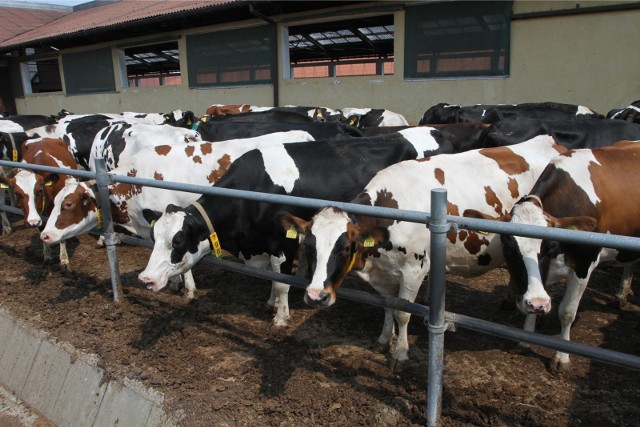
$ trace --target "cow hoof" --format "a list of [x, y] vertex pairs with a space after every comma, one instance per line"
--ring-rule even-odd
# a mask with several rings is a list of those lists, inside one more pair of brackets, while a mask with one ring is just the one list
[[60, 264], [60, 270], [64, 272], [71, 272], [71, 269], [69, 264], [68, 263], [66, 264]]
[[553, 357], [550, 362], [550, 364], [549, 368], [551, 373], [555, 374], [559, 374], [567, 371], [569, 366], [569, 361], [564, 361], [557, 357]]
[[391, 358], [390, 364], [390, 368], [392, 372], [396, 373], [400, 373], [404, 371], [408, 366], [409, 365], [408, 360], [398, 360], [394, 358]]
[[12, 229], [10, 228], [4, 228], [2, 232], [2, 235], [6, 236], [11, 234], [12, 233]]
[[372, 350], [379, 353], [385, 353], [389, 350], [389, 346], [390, 345], [378, 342], [377, 342], [372, 345]]
[[187, 291], [185, 295], [188, 300], [192, 300], [195, 299], [195, 296], [193, 291]]

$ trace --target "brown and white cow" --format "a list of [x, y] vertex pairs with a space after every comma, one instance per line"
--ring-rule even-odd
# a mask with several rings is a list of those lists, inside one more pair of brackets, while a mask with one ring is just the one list
[[[10, 178], [0, 178], [0, 183], [14, 190], [19, 204], [23, 211], [27, 225], [39, 228], [42, 224], [41, 215], [46, 215], [50, 212], [56, 195], [65, 185], [68, 175], [34, 171], [27, 169], [15, 169]], [[60, 139], [43, 138], [30, 140], [24, 143], [22, 149], [23, 163], [27, 163], [62, 168], [76, 169], [77, 165], [73, 156], [64, 142]], [[66, 250], [65, 241], [60, 241], [60, 264], [64, 269], [68, 268], [69, 260]], [[45, 243], [43, 248], [45, 261], [51, 259], [50, 245]]]
[[228, 105], [222, 104], [211, 104], [206, 110], [205, 114], [207, 115], [214, 116], [230, 114], [234, 114], [245, 113], [253, 110], [251, 105], [243, 104]]
[[[280, 220], [285, 230], [295, 228], [299, 234], [311, 280], [306, 292], [305, 301], [312, 306], [331, 306], [336, 300], [336, 292], [351, 269], [383, 295], [414, 301], [423, 280], [430, 270], [430, 230], [423, 224], [349, 214], [333, 206], [322, 209], [308, 222], [284, 212]], [[555, 144], [551, 137], [543, 136], [507, 148], [474, 150], [455, 154], [443, 154], [419, 161], [409, 160], [391, 166], [378, 173], [351, 203], [417, 211], [430, 212], [430, 189], [446, 187], [448, 194], [448, 214], [459, 215], [466, 209], [474, 208], [488, 214], [500, 215], [508, 212], [515, 202], [528, 192], [550, 159], [567, 150]], [[477, 276], [504, 263], [499, 236], [491, 234], [486, 235], [468, 230], [448, 233], [447, 266], [449, 272], [467, 276]], [[377, 343], [388, 347], [394, 334], [394, 316], [398, 326], [398, 340], [393, 357], [394, 363], [407, 361], [408, 357], [407, 327], [410, 316], [407, 312], [386, 309], [383, 329]]]
[[[602, 148], [572, 150], [551, 160], [527, 196], [518, 202], [508, 214], [498, 218], [512, 223], [564, 228], [640, 237], [640, 188], [635, 178], [640, 172], [640, 146], [639, 142], [621, 141], [611, 146]], [[624, 263], [636, 262], [637, 254], [589, 245], [555, 242], [527, 237], [504, 235], [503, 240], [504, 253], [511, 276], [511, 284], [516, 296], [516, 303], [520, 310], [527, 314], [525, 330], [534, 331], [536, 314], [547, 313], [551, 310], [551, 299], [544, 286], [564, 278], [567, 282], [566, 290], [558, 309], [561, 325], [561, 338], [570, 340], [570, 329], [575, 317], [580, 300], [587, 285], [591, 274], [600, 262], [609, 260]], [[569, 354], [557, 351], [552, 358], [552, 368], [565, 367], [569, 362]], [[464, 216], [495, 219], [495, 215], [487, 215], [468, 210]]]

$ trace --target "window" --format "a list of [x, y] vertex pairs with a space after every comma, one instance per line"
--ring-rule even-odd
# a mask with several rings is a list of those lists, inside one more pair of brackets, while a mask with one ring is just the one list
[[123, 86], [136, 87], [154, 86], [175, 85], [180, 85], [182, 81], [180, 73], [180, 68], [178, 44], [176, 41], [125, 48], [119, 51], [121, 64], [126, 66], [126, 84], [123, 78]]
[[[57, 92], [62, 91], [62, 85], [57, 58], [47, 59], [34, 60], [21, 63], [22, 74], [23, 78], [24, 93], [36, 93]], [[36, 52], [30, 48], [26, 50], [26, 55], [32, 55]]]
[[90, 93], [115, 92], [115, 80], [112, 56], [110, 48], [103, 48], [85, 52], [66, 54], [62, 55], [62, 60], [64, 71], [66, 90], [67, 94], [81, 94]]
[[216, 86], [244, 85], [272, 83], [274, 76], [274, 61], [275, 43], [273, 29], [268, 26], [262, 26], [242, 29], [187, 36], [187, 49], [189, 85], [192, 88]]
[[393, 48], [394, 38], [394, 26], [392, 14], [383, 16], [288, 27], [288, 34], [291, 78], [330, 77], [360, 76], [375, 75], [392, 75], [394, 71], [394, 52]]
[[406, 51], [405, 49], [405, 78], [485, 76], [503, 76], [509, 73], [509, 34], [512, 2], [492, 1], [454, 1], [456, 2], [437, 3], [406, 8], [405, 29]]

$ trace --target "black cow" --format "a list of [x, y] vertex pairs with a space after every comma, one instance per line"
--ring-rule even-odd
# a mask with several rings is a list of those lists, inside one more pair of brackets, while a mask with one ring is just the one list
[[[224, 176], [216, 182], [215, 187], [238, 189], [346, 202], [352, 199], [378, 171], [399, 161], [452, 152], [451, 144], [438, 132], [427, 128], [414, 128], [389, 135], [367, 138], [355, 138], [346, 140], [288, 144], [249, 151], [235, 161]], [[146, 217], [150, 222], [155, 218], [152, 234], [155, 240], [155, 246], [147, 267], [138, 277], [151, 289], [157, 291], [166, 285], [168, 279], [186, 271], [211, 250], [208, 238], [212, 233], [211, 228], [215, 227], [221, 246], [233, 255], [242, 257], [255, 266], [266, 267], [271, 264], [272, 270], [290, 274], [299, 241], [293, 236], [285, 237], [276, 215], [282, 205], [204, 195], [194, 204], [182, 208], [171, 205], [166, 208], [165, 213], [146, 211]], [[275, 283], [269, 305], [275, 305], [276, 293], [278, 299], [275, 325], [285, 325], [288, 317], [288, 285]], [[294, 215], [309, 219], [315, 209], [290, 207]], [[204, 209], [206, 217], [198, 211], [198, 205]], [[206, 224], [210, 220], [212, 227]]]
[[496, 123], [497, 121], [516, 116], [552, 120], [568, 120], [586, 116], [596, 118], [602, 118], [601, 115], [588, 108], [583, 106], [551, 102], [538, 103], [507, 104], [462, 106], [442, 103], [430, 107], [424, 114], [419, 125], [467, 122]]
[[640, 140], [640, 126], [620, 120], [603, 120], [586, 118], [581, 120], [543, 120], [520, 117], [506, 119], [488, 127], [480, 139], [481, 147], [493, 147], [510, 145], [529, 140], [538, 135], [546, 134], [550, 135], [560, 144], [570, 149], [585, 148], [596, 148], [610, 145], [620, 140]]
[[228, 122], [281, 122], [304, 123], [313, 123], [314, 119], [307, 115], [292, 111], [283, 111], [272, 109], [271, 110], [256, 112], [249, 112], [234, 114], [230, 114], [214, 116], [205, 116], [199, 120], [201, 121]]
[[201, 122], [193, 128], [201, 134], [203, 140], [212, 142], [243, 138], [248, 138], [278, 132], [284, 132], [292, 130], [298, 130], [307, 131], [316, 140], [336, 139], [362, 136], [362, 133], [355, 127], [340, 123], [325, 123], [303, 122], [298, 123], [286, 122], [275, 122], [271, 123], [267, 122], [207, 121]]

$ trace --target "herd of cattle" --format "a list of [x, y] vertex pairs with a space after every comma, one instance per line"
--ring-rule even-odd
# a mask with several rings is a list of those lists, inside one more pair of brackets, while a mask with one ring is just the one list
[[[623, 109], [612, 110], [606, 117], [585, 107], [554, 103], [459, 106], [439, 103], [426, 111], [418, 126], [410, 126], [403, 116], [386, 110], [309, 107], [262, 108], [248, 105], [212, 105], [200, 119], [190, 112], [175, 111], [169, 114], [72, 114], [64, 110], [55, 116], [9, 116], [0, 119], [0, 160], [93, 171], [96, 157], [104, 158], [110, 174], [429, 212], [431, 188], [447, 188], [449, 214], [537, 225], [640, 237], [640, 189], [635, 180], [640, 168], [640, 100]], [[350, 214], [331, 206], [319, 210], [112, 182], [109, 189], [113, 221], [119, 230], [154, 241], [152, 255], [138, 279], [153, 291], [183, 280], [189, 299], [194, 297], [196, 286], [190, 269], [203, 257], [221, 249], [251, 265], [290, 275], [295, 259], [310, 281], [304, 299], [309, 306], [331, 306], [336, 300], [336, 291], [350, 272], [356, 273], [383, 295], [414, 301], [430, 267], [429, 228], [419, 224]], [[511, 276], [510, 287], [517, 305], [526, 315], [525, 329], [533, 331], [537, 314], [550, 312], [552, 302], [544, 286], [566, 278], [566, 291], [559, 308], [563, 339], [569, 339], [570, 328], [591, 273], [602, 261], [616, 261], [627, 267], [618, 298], [628, 297], [635, 255], [604, 248], [462, 229], [448, 233], [447, 271], [472, 277], [505, 265]], [[60, 264], [69, 267], [64, 241], [100, 226], [101, 218], [95, 182], [61, 174], [2, 167], [0, 201], [7, 196], [23, 210], [26, 224], [40, 228], [45, 259], [51, 258], [50, 245], [60, 244]], [[408, 360], [407, 313], [387, 309], [379, 344], [389, 346], [398, 326], [393, 361]], [[287, 325], [289, 285], [274, 281], [268, 304], [276, 308], [274, 325]], [[568, 366], [569, 355], [557, 351], [552, 361], [558, 366]], [[11, 233], [10, 223], [2, 210], [3, 235]]]

